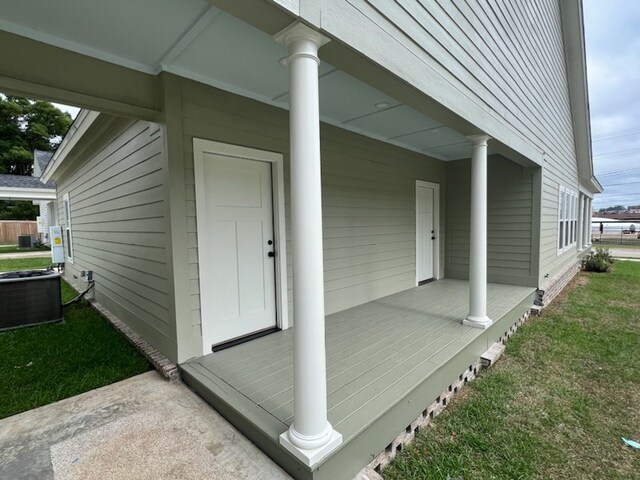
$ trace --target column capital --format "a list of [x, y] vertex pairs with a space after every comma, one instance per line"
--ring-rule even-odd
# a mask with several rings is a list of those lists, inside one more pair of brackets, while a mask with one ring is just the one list
[[330, 39], [319, 32], [302, 23], [299, 21], [295, 21], [273, 36], [274, 40], [279, 43], [288, 46], [295, 41], [300, 40], [312, 41], [319, 48], [328, 43]]
[[488, 141], [492, 138], [489, 135], [485, 134], [475, 134], [473, 135], [468, 135], [467, 137], [470, 141], [473, 147], [480, 146], [487, 146]]

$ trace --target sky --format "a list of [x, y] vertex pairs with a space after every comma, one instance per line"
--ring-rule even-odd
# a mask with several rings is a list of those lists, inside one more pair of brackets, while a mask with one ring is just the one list
[[640, 2], [636, 0], [584, 0], [584, 14], [593, 153], [595, 174], [605, 189], [605, 193], [595, 196], [594, 209], [616, 205], [640, 205]]
[[80, 110], [78, 107], [71, 106], [57, 103], [53, 103], [56, 107], [65, 112], [71, 113], [70, 114], [74, 120]]

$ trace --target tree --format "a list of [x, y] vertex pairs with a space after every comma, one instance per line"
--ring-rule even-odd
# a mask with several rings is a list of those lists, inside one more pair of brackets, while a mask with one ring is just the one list
[[35, 220], [39, 212], [39, 207], [30, 201], [0, 201], [0, 220]]
[[[0, 94], [0, 174], [27, 175], [33, 175], [34, 150], [53, 151], [67, 132], [72, 122], [71, 116], [48, 102]], [[35, 220], [39, 208], [30, 201], [0, 201], [0, 219]]]
[[0, 95], [0, 173], [19, 175], [31, 175], [33, 171], [33, 150], [53, 151], [67, 132], [72, 122], [71, 116], [67, 113], [60, 110], [50, 103], [40, 100], [30, 100], [23, 97]]
[[622, 212], [626, 211], [626, 207], [622, 205], [615, 205], [617, 206], [612, 206], [604, 208], [599, 209], [599, 213], [613, 213]]

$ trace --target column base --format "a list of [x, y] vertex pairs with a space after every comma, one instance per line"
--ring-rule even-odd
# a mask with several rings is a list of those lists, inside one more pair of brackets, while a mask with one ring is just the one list
[[320, 446], [315, 448], [301, 448], [295, 445], [291, 440], [290, 435], [298, 436], [295, 431], [292, 432], [293, 426], [288, 430], [282, 433], [279, 438], [280, 444], [297, 458], [310, 468], [314, 468], [320, 461], [335, 451], [342, 442], [342, 435], [333, 429], [329, 423], [330, 430], [328, 433], [326, 442]]
[[482, 317], [477, 317], [469, 315], [463, 321], [463, 325], [468, 326], [475, 328], [486, 329], [491, 326], [493, 322], [490, 318], [486, 316]]

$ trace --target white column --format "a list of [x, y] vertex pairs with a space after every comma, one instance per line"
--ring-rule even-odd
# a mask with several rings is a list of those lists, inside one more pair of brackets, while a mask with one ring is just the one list
[[584, 243], [585, 247], [590, 247], [592, 244], [591, 240], [592, 238], [592, 198], [587, 198], [586, 220], [585, 224], [586, 226], [586, 230], [587, 234]]
[[469, 314], [463, 321], [463, 325], [486, 329], [492, 324], [492, 320], [487, 317], [487, 143], [490, 138], [486, 135], [469, 136], [472, 143], [471, 178], [471, 211], [469, 274]]
[[294, 328], [294, 419], [290, 428], [280, 436], [280, 443], [306, 464], [312, 467], [342, 443], [342, 436], [333, 429], [327, 418], [325, 330], [323, 263], [321, 175], [318, 80], [318, 49], [328, 40], [317, 32], [299, 23], [295, 23], [276, 35], [275, 39], [288, 47], [288, 54], [290, 106], [290, 158]]
[[580, 228], [577, 228], [577, 244], [578, 250], [583, 251], [583, 241], [585, 229], [585, 214], [584, 216], [585, 208], [585, 197], [583, 193], [579, 193], [579, 210], [578, 214], [579, 224]]

